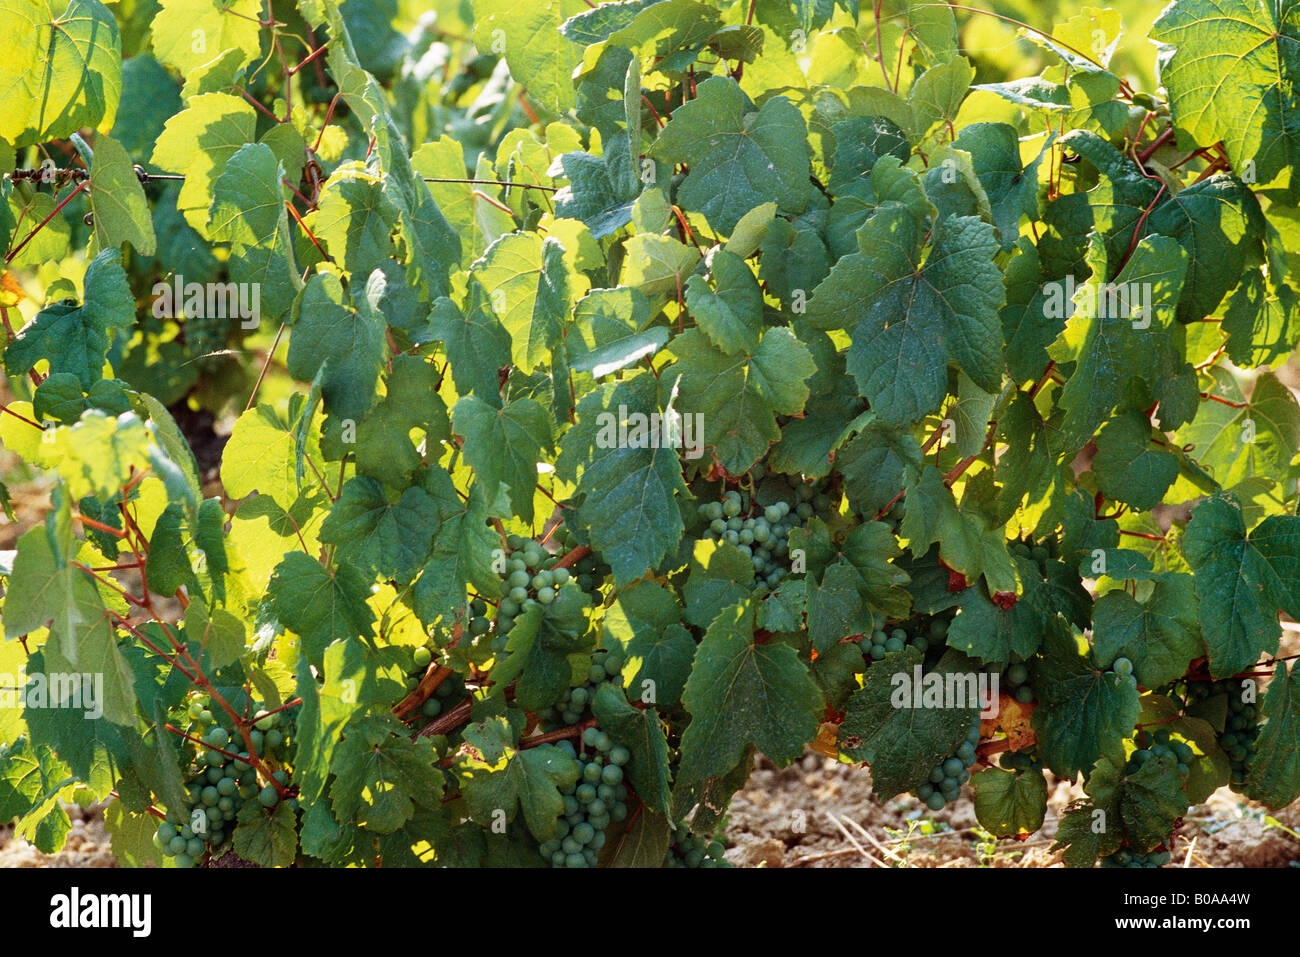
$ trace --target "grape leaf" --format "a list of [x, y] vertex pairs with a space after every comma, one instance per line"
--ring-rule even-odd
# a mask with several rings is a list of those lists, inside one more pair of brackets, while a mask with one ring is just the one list
[[1294, 617], [1300, 612], [1300, 518], [1278, 515], [1267, 519], [1248, 535], [1240, 504], [1227, 494], [1218, 494], [1195, 506], [1183, 540], [1183, 553], [1193, 571], [1201, 627], [1208, 653], [1210, 673], [1221, 678], [1249, 668], [1261, 655], [1277, 652], [1280, 632], [1276, 611], [1285, 610]]
[[801, 412], [810, 393], [806, 381], [816, 369], [808, 349], [786, 328], [769, 328], [752, 354], [729, 355], [715, 348], [699, 330], [691, 329], [671, 339], [669, 350], [679, 359], [675, 368], [680, 377], [679, 407], [684, 413], [699, 415], [703, 425], [703, 441], [726, 471], [737, 475], [746, 471], [780, 436], [775, 416], [779, 414], [791, 415]]
[[152, 256], [156, 248], [156, 238], [144, 191], [136, 174], [130, 157], [120, 144], [107, 134], [96, 138], [90, 185], [90, 196], [96, 240], [101, 248], [111, 248], [128, 241], [141, 256]]
[[360, 419], [371, 405], [385, 350], [385, 322], [367, 295], [347, 295], [337, 277], [330, 273], [317, 273], [310, 278], [293, 308], [293, 326], [287, 359], [289, 374], [310, 382], [328, 361], [321, 386], [327, 410], [345, 419]]
[[[1222, 140], [1234, 169], [1252, 165], [1257, 183], [1266, 184], [1300, 158], [1294, 100], [1290, 91], [1295, 66], [1293, 47], [1300, 34], [1292, 1], [1267, 6], [1245, 0], [1178, 0], [1167, 7], [1150, 29], [1151, 40], [1169, 49], [1162, 51], [1161, 83], [1169, 90], [1169, 104], [1175, 126], [1190, 133], [1190, 142], [1207, 146]], [[1243, 111], [1242, 104], [1253, 104], [1251, 109]]]
[[696, 652], [695, 664], [683, 694], [683, 702], [691, 717], [681, 742], [681, 764], [674, 787], [678, 790], [693, 787], [711, 777], [723, 775], [741, 763], [746, 745], [753, 744], [780, 767], [786, 765], [803, 753], [804, 745], [814, 737], [822, 710], [821, 695], [790, 646], [777, 642], [765, 643], [755, 631], [756, 604], [744, 603], [730, 606], [717, 615]]
[[0, 5], [0, 61], [6, 65], [4, 79], [0, 84], [0, 97], [6, 105], [0, 124], [0, 138], [20, 147], [66, 137], [85, 127], [111, 129], [121, 93], [122, 52], [118, 23], [112, 12], [98, 0], [4, 0]]
[[679, 201], [704, 214], [711, 226], [721, 234], [729, 234], [747, 211], [773, 199], [783, 213], [801, 213], [808, 201], [810, 171], [806, 145], [808, 132], [797, 108], [781, 95], [767, 100], [757, 111], [747, 111], [747, 99], [738, 84], [729, 77], [713, 76], [698, 85], [695, 98], [678, 108], [646, 155], [669, 162], [688, 164], [690, 171], [678, 190]]
[[1256, 743], [1243, 793], [1274, 808], [1282, 808], [1300, 797], [1300, 678], [1293, 663], [1289, 675], [1285, 662], [1277, 662], [1274, 675], [1261, 705], [1262, 714], [1265, 722]]
[[1041, 771], [1011, 772], [992, 767], [972, 775], [972, 782], [975, 789], [975, 813], [980, 825], [997, 837], [1014, 837], [1035, 832], [1042, 826], [1047, 806], [1047, 785]]
[[921, 256], [924, 233], [911, 211], [892, 205], [881, 208], [858, 233], [859, 251], [843, 257], [814, 292], [808, 304], [808, 320], [821, 329], [846, 328], [854, 340], [848, 354], [848, 369], [879, 419], [887, 425], [910, 425], [938, 407], [945, 392], [947, 363], [954, 360], [977, 386], [991, 392], [999, 391], [1003, 357], [998, 312], [1005, 298], [1001, 274], [992, 260], [998, 246], [991, 226], [973, 217], [949, 217], [935, 231], [933, 245], [923, 264]]
[[504, 813], [506, 820], [513, 820], [521, 811], [530, 832], [540, 841], [549, 840], [556, 832], [565, 807], [560, 791], [578, 782], [580, 765], [554, 745], [546, 744], [519, 751], [515, 745], [515, 735], [505, 718], [495, 717], [468, 727], [464, 733], [464, 741], [456, 755], [453, 770], [460, 782], [470, 815], [481, 824], [490, 825], [498, 814]]
[[464, 437], [463, 451], [467, 462], [472, 466], [479, 481], [486, 484], [491, 496], [499, 483], [507, 488], [512, 506], [521, 517], [530, 522], [533, 516], [533, 491], [537, 483], [537, 464], [543, 449], [553, 449], [551, 428], [544, 409], [531, 398], [516, 399], [498, 410], [472, 394], [459, 399], [452, 412], [452, 423], [458, 434]]
[[369, 590], [368, 580], [350, 564], [340, 564], [332, 572], [304, 553], [295, 551], [287, 554], [275, 569], [268, 587], [268, 594], [272, 609], [283, 625], [301, 635], [307, 660], [321, 668], [325, 651], [333, 641], [369, 637], [375, 620], [367, 601]]
[[120, 327], [132, 325], [135, 315], [135, 306], [121, 262], [121, 252], [116, 249], [105, 249], [97, 255], [85, 271], [83, 304], [56, 303], [45, 308], [19, 330], [4, 352], [4, 364], [10, 375], [20, 375], [31, 369], [42, 359], [47, 359], [51, 373], [67, 372], [76, 375], [84, 390], [89, 390], [100, 377], [112, 334]]
[[1184, 574], [1168, 574], [1157, 579], [1149, 597], [1141, 603], [1123, 591], [1112, 591], [1099, 598], [1094, 608], [1093, 638], [1095, 654], [1099, 663], [1107, 667], [1118, 657], [1126, 657], [1132, 662], [1134, 675], [1141, 686], [1151, 688], [1167, 684], [1183, 674], [1192, 660], [1204, 653], [1197, 625], [1195, 598], [1192, 577]]

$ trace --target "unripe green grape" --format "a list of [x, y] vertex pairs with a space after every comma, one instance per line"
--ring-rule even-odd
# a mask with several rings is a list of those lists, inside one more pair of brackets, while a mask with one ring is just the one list
[[258, 793], [258, 800], [261, 805], [267, 808], [273, 808], [279, 803], [280, 797], [278, 791], [272, 785], [268, 784]]
[[413, 656], [415, 667], [419, 669], [424, 669], [431, 663], [432, 657], [430, 650], [426, 647], [421, 646], [415, 649]]

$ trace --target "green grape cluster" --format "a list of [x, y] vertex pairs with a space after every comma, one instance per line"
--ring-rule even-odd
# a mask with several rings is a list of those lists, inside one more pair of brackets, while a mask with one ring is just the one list
[[1029, 674], [1028, 669], [1023, 663], [1016, 662], [1009, 665], [1003, 673], [1001, 680], [1010, 691], [1015, 700], [1023, 704], [1028, 704], [1034, 700], [1034, 693], [1028, 683]]
[[[153, 839], [155, 846], [182, 868], [194, 867], [207, 853], [219, 854], [228, 842], [243, 802], [256, 798], [264, 807], [273, 808], [280, 802], [280, 791], [270, 783], [260, 786], [257, 773], [248, 762], [250, 756], [230, 724], [219, 721], [210, 709], [209, 695], [198, 693], [192, 695], [186, 711], [190, 720], [185, 732], [208, 747], [187, 744], [189, 763], [184, 776], [188, 796], [184, 808], [169, 809], [166, 820], [159, 825]], [[261, 716], [249, 734], [255, 754], [273, 762], [290, 751], [295, 727], [283, 711]], [[271, 775], [284, 787], [290, 783], [289, 773], [281, 768]], [[238, 755], [233, 758], [216, 748]]]
[[877, 661], [892, 653], [904, 650], [908, 646], [915, 647], [924, 653], [933, 648], [940, 648], [944, 646], [949, 625], [948, 619], [935, 617], [925, 624], [917, 622], [910, 634], [907, 628], [900, 625], [893, 628], [887, 633], [884, 629], [876, 629], [869, 637], [865, 636], [861, 644], [865, 656], [869, 661]]
[[1045, 572], [1047, 564], [1057, 556], [1057, 547], [1055, 541], [1051, 539], [1046, 539], [1038, 543], [1028, 540], [1022, 540], [1009, 543], [1008, 550], [1012, 555], [1034, 561]]
[[1229, 788], [1239, 792], [1244, 785], [1255, 750], [1259, 731], [1260, 710], [1257, 704], [1245, 696], [1243, 679], [1233, 678], [1216, 681], [1183, 678], [1159, 690], [1163, 693], [1184, 700], [1185, 708], [1196, 714], [1196, 706], [1220, 695], [1226, 696], [1226, 716], [1222, 730], [1218, 733], [1217, 742], [1229, 759], [1231, 766]]
[[1230, 788], [1239, 791], [1244, 785], [1259, 733], [1259, 711], [1257, 705], [1243, 702], [1238, 694], [1230, 694], [1228, 700], [1229, 712], [1224, 732], [1218, 739], [1219, 746], [1227, 753], [1231, 763]]
[[615, 741], [610, 735], [593, 726], [583, 730], [581, 753], [570, 740], [561, 742], [558, 746], [576, 760], [581, 768], [577, 782], [562, 792], [564, 811], [557, 836], [541, 844], [539, 848], [542, 857], [550, 861], [553, 867], [578, 868], [595, 866], [606, 841], [606, 830], [611, 823], [625, 820], [628, 814], [627, 800], [629, 792], [624, 780], [624, 770], [631, 757], [629, 749]]
[[[513, 534], [507, 537], [508, 551], [500, 591], [496, 629], [491, 645], [492, 651], [498, 654], [506, 650], [507, 637], [517, 616], [534, 604], [548, 605], [554, 602], [559, 590], [571, 579], [595, 601], [599, 599], [599, 590], [611, 568], [590, 554], [578, 560], [571, 571], [568, 567], [556, 567], [562, 555], [550, 555], [541, 543]], [[478, 606], [471, 602], [470, 633], [476, 636], [487, 633], [492, 624], [486, 617], [486, 605], [480, 601]], [[557, 537], [557, 543], [566, 551], [577, 543], [567, 530]]]
[[456, 673], [441, 682], [430, 696], [426, 700], [421, 707], [421, 714], [426, 718], [432, 719], [441, 715], [449, 700], [458, 700], [465, 695], [466, 689], [463, 678]]
[[1135, 773], [1151, 760], [1163, 761], [1174, 766], [1180, 776], [1186, 778], [1190, 772], [1190, 763], [1194, 758], [1194, 751], [1182, 741], [1173, 740], [1168, 731], [1158, 730], [1152, 736], [1154, 742], [1150, 748], [1135, 750], [1130, 756], [1125, 768], [1126, 773]]
[[1133, 666], [1131, 660], [1125, 657], [1118, 657], [1112, 663], [1109, 673], [1115, 674], [1124, 677], [1131, 686], [1137, 687], [1137, 678], [1132, 674]]
[[965, 740], [956, 750], [954, 754], [935, 765], [931, 771], [928, 780], [917, 787], [913, 794], [933, 811], [938, 811], [959, 798], [962, 785], [970, 779], [969, 768], [975, 763], [977, 746], [980, 738], [980, 718], [975, 716]]
[[696, 511], [707, 524], [703, 537], [716, 542], [727, 541], [751, 559], [756, 578], [753, 592], [760, 597], [775, 589], [788, 574], [789, 536], [794, 529], [804, 527], [814, 514], [824, 514], [831, 508], [832, 500], [826, 493], [807, 483], [800, 483], [785, 496], [763, 507], [752, 501], [746, 510], [742, 493], [734, 489], [727, 491], [721, 501], [702, 502]]
[[588, 711], [589, 706], [595, 697], [600, 685], [615, 678], [620, 674], [624, 664], [624, 655], [621, 647], [610, 651], [599, 649], [593, 652], [586, 680], [582, 684], [570, 688], [563, 699], [538, 713], [538, 717], [545, 725], [564, 727], [578, 723]]
[[1099, 859], [1099, 866], [1105, 868], [1158, 868], [1170, 863], [1171, 857], [1170, 851], [1158, 848], [1144, 853], [1137, 853], [1126, 847], [1121, 847], [1111, 854]]
[[674, 825], [669, 847], [665, 855], [663, 866], [679, 868], [733, 868], [733, 864], [724, 858], [725, 846], [722, 841], [695, 834], [683, 825]]
[[1244, 699], [1241, 679], [1226, 679], [1218, 682], [1198, 681], [1187, 681], [1187, 699], [1189, 704], [1221, 694], [1227, 694], [1227, 715], [1223, 730], [1218, 736], [1218, 743], [1231, 762], [1230, 788], [1238, 792], [1244, 784], [1255, 749], [1259, 731], [1259, 709], [1257, 705]]

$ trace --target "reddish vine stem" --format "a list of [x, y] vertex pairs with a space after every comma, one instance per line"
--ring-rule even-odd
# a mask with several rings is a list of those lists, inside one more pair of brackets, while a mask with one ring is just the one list
[[404, 719], [423, 704], [445, 680], [455, 673], [449, 668], [431, 663], [415, 688], [404, 698], [392, 708], [392, 713], [400, 719]]
[[244, 410], [245, 412], [252, 408], [255, 398], [266, 375], [285, 328], [285, 324], [282, 321], [271, 348], [268, 352], [259, 374]]
[[417, 732], [416, 738], [446, 734], [468, 721], [472, 713], [472, 698], [466, 698]]
[[1035, 384], [1029, 391], [1029, 399], [1034, 399], [1045, 386], [1047, 382], [1052, 380], [1056, 365], [1054, 360], [1049, 360], [1047, 365], [1039, 380]]
[[324, 44], [316, 48], [313, 52], [303, 59], [289, 71], [289, 76], [296, 75], [299, 71], [310, 63], [314, 62], [321, 54], [325, 52], [333, 41], [328, 39]]
[[43, 427], [32, 420], [27, 418], [19, 413], [13, 411], [6, 405], [0, 402], [0, 413], [5, 413], [35, 428], [40, 431], [44, 431]]
[[[241, 761], [248, 763], [245, 759], [234, 753], [228, 751], [221, 747], [211, 745], [201, 739], [180, 730], [168, 722], [164, 727], [167, 730], [203, 748], [217, 752], [233, 760]], [[250, 751], [250, 758], [253, 753]]]
[[538, 735], [522, 740], [519, 745], [520, 750], [526, 749], [553, 742], [579, 736], [588, 728], [597, 726], [598, 722], [594, 717], [576, 724]]
[[591, 553], [591, 548], [588, 546], [577, 546], [571, 550], [559, 559], [552, 568], [570, 567], [577, 562]]
[[1150, 157], [1156, 150], [1174, 137], [1174, 130], [1172, 126], [1163, 131], [1145, 148], [1138, 155], [1139, 164], [1144, 165]]
[[83, 524], [91, 527], [120, 539], [127, 537], [125, 532], [84, 516], [79, 513], [75, 513], [74, 518]]
[[34, 237], [79, 194], [88, 189], [90, 180], [84, 180], [74, 189], [38, 224], [32, 230], [22, 241], [7, 254], [4, 261], [7, 266]]
[[1138, 537], [1147, 540], [1159, 542], [1166, 542], [1167, 538], [1153, 534], [1136, 531], [1121, 529], [1118, 534]]
[[1235, 402], [1210, 393], [1201, 393], [1201, 398], [1207, 400], [1219, 403], [1232, 408], [1245, 408], [1249, 406], [1249, 402]]
[[537, 184], [533, 184], [514, 181], [476, 179], [464, 178], [444, 178], [422, 177], [425, 183], [440, 183], [495, 186], [509, 188], [532, 189], [549, 192], [556, 192], [561, 188]]

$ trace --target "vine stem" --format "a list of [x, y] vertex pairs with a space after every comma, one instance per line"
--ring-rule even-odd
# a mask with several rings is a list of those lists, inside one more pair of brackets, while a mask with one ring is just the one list
[[471, 718], [473, 698], [466, 698], [417, 732], [416, 738], [444, 734], [458, 727]]
[[1201, 393], [1201, 398], [1207, 400], [1219, 403], [1232, 408], [1248, 408], [1249, 402], [1235, 402], [1210, 393]]
[[462, 178], [440, 178], [422, 177], [425, 183], [441, 183], [475, 185], [484, 185], [510, 188], [533, 189], [554, 193], [559, 191], [560, 187], [556, 187], [525, 183], [514, 181], [490, 180]]
[[404, 719], [423, 704], [445, 680], [455, 673], [449, 668], [431, 663], [415, 688], [404, 698], [392, 708], [392, 713], [400, 719]]
[[591, 548], [588, 546], [577, 546], [560, 558], [552, 568], [569, 567], [577, 562], [591, 553]]
[[519, 749], [522, 750], [557, 741], [579, 736], [588, 728], [597, 726], [598, 722], [596, 718], [591, 718], [574, 725], [541, 734], [522, 740], [519, 745]]
[[1174, 137], [1174, 130], [1172, 126], [1163, 131], [1145, 148], [1138, 155], [1139, 164], [1144, 165], [1151, 155], [1162, 145], [1170, 140]]
[[1016, 391], [1013, 383], [1009, 383], [1003, 390], [998, 399], [994, 409], [995, 414], [991, 417], [986, 434], [984, 443], [978, 452], [965, 458], [955, 466], [944, 478], [944, 484], [950, 487], [982, 454], [989, 449], [995, 440], [1000, 414], [1000, 409], [1012, 392]]
[[1121, 529], [1118, 534], [1138, 537], [1147, 540], [1159, 542], [1166, 542], [1167, 538], [1148, 533], [1129, 530]]
[[34, 421], [25, 417], [19, 413], [15, 412], [7, 405], [0, 403], [0, 412], [5, 413], [43, 432], [44, 430], [42, 426]]
[[286, 325], [282, 321], [276, 335], [275, 339], [271, 348], [268, 352], [259, 374], [244, 410], [246, 412], [252, 407], [261, 385], [267, 373], [275, 351], [278, 346]]
[[88, 190], [90, 180], [84, 180], [74, 189], [38, 224], [32, 230], [22, 241], [7, 254], [4, 261], [7, 266], [34, 237], [79, 194]]
[[1054, 360], [1050, 360], [1039, 379], [1029, 392], [1029, 398], [1034, 399], [1045, 386], [1048, 381], [1052, 380], [1056, 365]]

